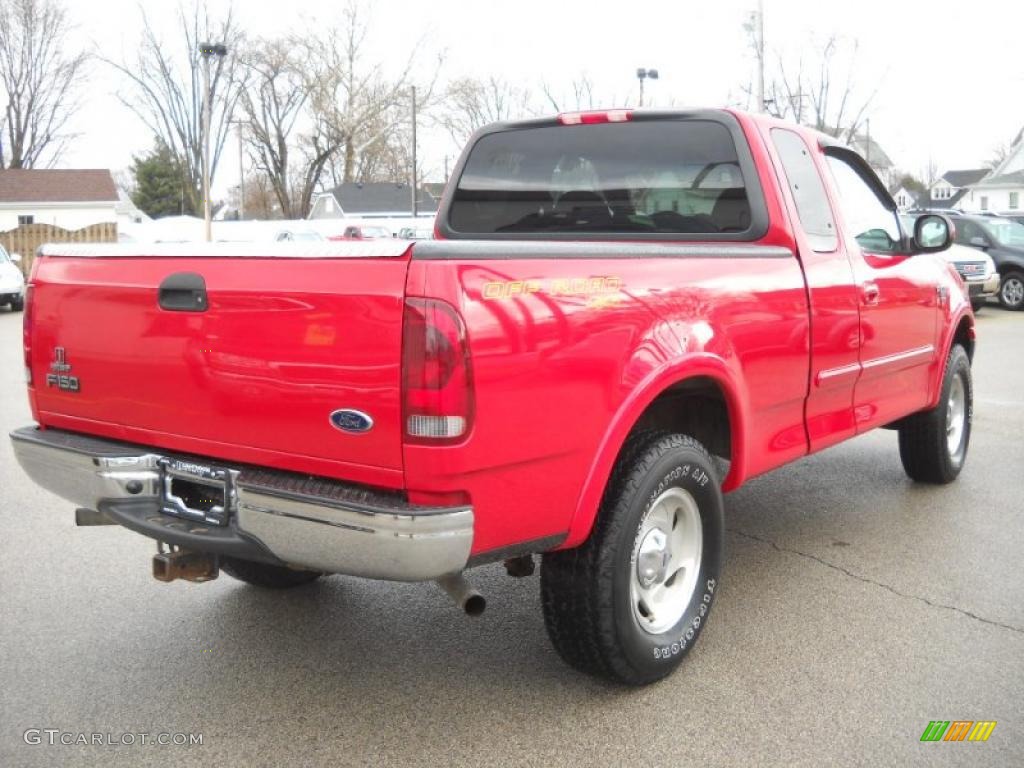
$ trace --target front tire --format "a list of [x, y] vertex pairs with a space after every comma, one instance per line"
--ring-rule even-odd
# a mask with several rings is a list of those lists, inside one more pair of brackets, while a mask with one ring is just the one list
[[541, 577], [542, 604], [547, 631], [560, 657], [577, 670], [629, 685], [649, 684], [671, 674], [696, 642], [707, 620], [720, 579], [724, 530], [723, 501], [713, 461], [701, 444], [689, 436], [649, 431], [632, 438], [623, 449], [606, 491], [590, 538], [578, 548], [544, 554]]
[[23, 311], [24, 307], [24, 297], [17, 297], [10, 300], [10, 307], [12, 311], [17, 312]]
[[982, 309], [986, 304], [986, 299], [983, 298], [979, 299], [972, 299], [971, 304], [972, 310], [976, 313]]
[[300, 570], [264, 563], [227, 557], [221, 557], [220, 568], [234, 578], [254, 586], [269, 589], [289, 589], [307, 584], [322, 576], [320, 572]]
[[901, 460], [907, 475], [916, 481], [937, 484], [948, 484], [957, 478], [965, 461], [970, 439], [973, 409], [973, 388], [969, 356], [961, 345], [953, 345], [947, 359], [939, 403], [935, 408], [909, 416], [899, 427], [899, 448]]
[[1024, 306], [1024, 272], [1016, 270], [1011, 270], [1002, 275], [998, 297], [1001, 305], [1008, 310], [1021, 310]]

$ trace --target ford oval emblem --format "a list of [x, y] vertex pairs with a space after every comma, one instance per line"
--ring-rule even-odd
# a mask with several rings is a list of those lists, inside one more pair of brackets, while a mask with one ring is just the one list
[[365, 433], [372, 429], [374, 423], [372, 418], [367, 413], [352, 409], [340, 409], [331, 413], [330, 418], [331, 424], [336, 428], [342, 431], [350, 433]]

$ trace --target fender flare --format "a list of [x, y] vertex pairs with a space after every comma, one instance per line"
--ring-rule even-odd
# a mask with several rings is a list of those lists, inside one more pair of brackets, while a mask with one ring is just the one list
[[937, 374], [933, 388], [932, 396], [928, 407], [933, 408], [937, 406], [941, 395], [942, 383], [945, 372], [945, 365], [955, 339], [957, 330], [966, 318], [968, 325], [968, 331], [973, 341], [974, 336], [975, 322], [971, 312], [969, 303], [965, 301], [958, 312], [953, 316], [943, 330], [943, 334], [939, 348], [942, 353], [937, 362]]
[[567, 536], [559, 548], [564, 549], [580, 545], [587, 539], [594, 524], [603, 494], [612, 472], [615, 461], [632, 429], [648, 406], [666, 389], [689, 379], [706, 378], [713, 380], [723, 392], [730, 423], [732, 451], [730, 470], [723, 483], [723, 491], [732, 490], [739, 486], [745, 474], [746, 459], [745, 444], [747, 417], [746, 397], [726, 362], [710, 353], [696, 353], [673, 361], [651, 372], [630, 394], [620, 406], [606, 431], [585, 479], [570, 524]]

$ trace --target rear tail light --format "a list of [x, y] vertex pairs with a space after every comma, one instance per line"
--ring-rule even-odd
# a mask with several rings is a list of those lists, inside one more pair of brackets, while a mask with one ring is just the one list
[[454, 308], [440, 300], [408, 298], [405, 304], [403, 323], [403, 356], [402, 361], [404, 434], [408, 442], [433, 445], [457, 442], [463, 439], [470, 430], [473, 412], [472, 376], [464, 323]]
[[616, 110], [561, 113], [557, 118], [562, 125], [575, 125], [625, 122], [632, 120], [632, 110], [624, 109]]
[[30, 284], [25, 287], [23, 313], [23, 343], [24, 361], [26, 381], [29, 386], [33, 385], [33, 380], [31, 366], [31, 342], [34, 308], [34, 287]]

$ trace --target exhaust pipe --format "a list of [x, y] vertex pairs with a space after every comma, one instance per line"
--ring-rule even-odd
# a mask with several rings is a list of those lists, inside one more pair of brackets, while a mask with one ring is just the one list
[[177, 579], [182, 579], [193, 582], [200, 583], [216, 579], [219, 574], [219, 564], [216, 556], [206, 553], [179, 550], [160, 552], [153, 557], [152, 566], [153, 575], [156, 580], [164, 582], [171, 582]]
[[77, 508], [75, 511], [75, 523], [77, 527], [110, 525], [118, 525], [115, 521], [103, 513], [97, 510], [85, 508]]
[[436, 582], [468, 616], [478, 616], [483, 613], [486, 607], [486, 599], [472, 587], [462, 573], [445, 575], [435, 580]]

